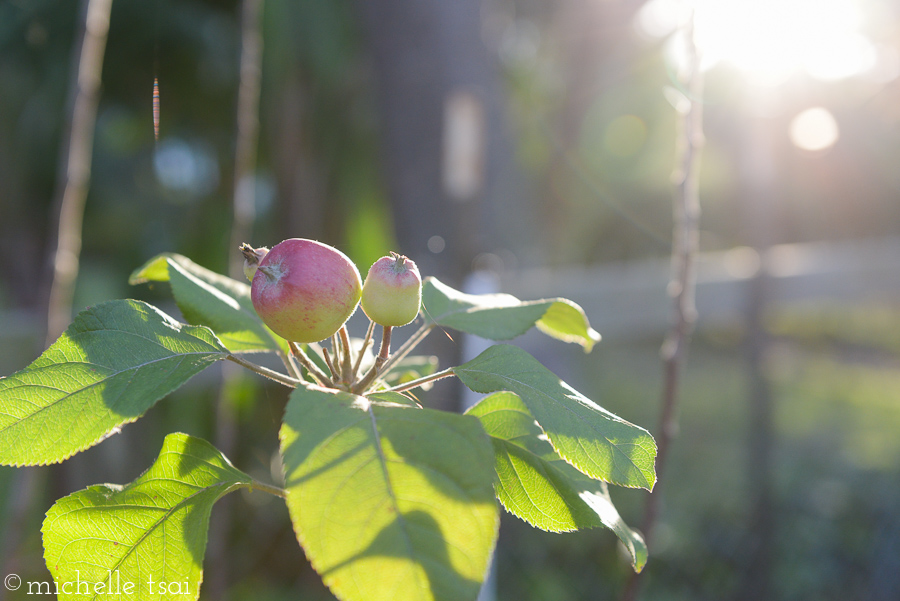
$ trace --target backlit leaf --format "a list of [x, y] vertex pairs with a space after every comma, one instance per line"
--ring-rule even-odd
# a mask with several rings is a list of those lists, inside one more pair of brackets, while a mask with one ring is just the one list
[[372, 401], [364, 397], [310, 386], [297, 388], [291, 395], [280, 437], [289, 510], [298, 538], [314, 567], [337, 597], [346, 601], [475, 601], [495, 542], [499, 516], [493, 490], [492, 450], [488, 439], [476, 418], [430, 410]]
[[588, 476], [622, 486], [652, 489], [655, 482], [654, 460], [656, 453], [656, 445], [651, 435], [645, 430], [605, 410], [561, 380], [525, 351], [509, 345], [494, 345], [469, 362], [454, 368], [454, 372], [467, 387], [481, 393], [508, 391], [516, 393], [534, 416], [560, 456]]
[[60, 601], [81, 599], [146, 601], [164, 599], [195, 600], [199, 594], [210, 512], [214, 503], [227, 493], [251, 483], [250, 477], [234, 468], [226, 458], [208, 442], [182, 434], [167, 435], [159, 457], [148, 471], [127, 486], [96, 485], [62, 498], [48, 511], [42, 529], [46, 563], [55, 581]]
[[6, 378], [0, 378], [0, 465], [41, 465], [60, 461], [95, 444], [116, 431], [121, 425], [135, 421], [155, 403], [212, 363], [226, 357], [228, 352], [208, 328], [182, 324], [150, 305], [135, 300], [117, 300], [103, 303], [79, 313], [64, 334], [28, 367]]

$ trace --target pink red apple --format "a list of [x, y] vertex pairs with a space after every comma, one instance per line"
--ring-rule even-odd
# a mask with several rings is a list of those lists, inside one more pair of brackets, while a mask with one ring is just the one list
[[392, 252], [390, 256], [382, 257], [375, 262], [368, 272], [362, 292], [361, 306], [370, 320], [383, 326], [401, 326], [409, 323], [416, 318], [421, 304], [421, 278], [416, 264], [406, 257]]
[[355, 310], [361, 295], [361, 279], [357, 268], [347, 256], [333, 247], [311, 240], [294, 238], [286, 240], [274, 246], [260, 261], [251, 285], [251, 299], [254, 307], [264, 323], [280, 336], [290, 341], [305, 343], [321, 341], [336, 333]]

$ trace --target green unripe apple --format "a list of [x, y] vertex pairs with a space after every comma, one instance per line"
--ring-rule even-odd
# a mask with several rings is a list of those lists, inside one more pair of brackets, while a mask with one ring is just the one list
[[368, 272], [362, 291], [361, 305], [368, 318], [379, 325], [393, 327], [406, 325], [416, 318], [421, 304], [421, 278], [416, 264], [406, 257], [392, 252], [390, 256], [381, 257], [372, 266]]
[[251, 299], [254, 307], [265, 324], [281, 337], [299, 343], [319, 342], [337, 332], [355, 310], [361, 295], [361, 279], [357, 268], [347, 256], [333, 247], [311, 240], [294, 238], [286, 240], [274, 246], [260, 261], [251, 285]]

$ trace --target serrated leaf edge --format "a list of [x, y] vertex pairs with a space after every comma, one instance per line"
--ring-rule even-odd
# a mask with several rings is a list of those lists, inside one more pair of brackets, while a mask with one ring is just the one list
[[[206, 487], [198, 487], [194, 493], [184, 498], [168, 510], [148, 528], [141, 535], [122, 557], [109, 570], [117, 571], [125, 559], [129, 557], [152, 532], [169, 518], [173, 512], [179, 509], [199, 495], [220, 486], [228, 485], [226, 489], [217, 495], [214, 502], [218, 500], [237, 489], [252, 487], [252, 479], [235, 468], [228, 458], [219, 452], [226, 465], [245, 476], [248, 480], [228, 483], [222, 482]], [[133, 481], [126, 485], [109, 484], [91, 485], [57, 500], [46, 513], [41, 527], [42, 541], [47, 534], [48, 529], [52, 527], [51, 516], [54, 522], [64, 515], [70, 515], [83, 510], [96, 509], [97, 506], [81, 507], [57, 516], [53, 515], [58, 507], [60, 502], [83, 492], [102, 486], [116, 493], [124, 492], [143, 478], [164, 455], [175, 454], [185, 457], [185, 454], [172, 451], [164, 451], [159, 454], [154, 462], [139, 476]], [[57, 570], [51, 568], [50, 559], [47, 555], [47, 545], [44, 544], [44, 560], [55, 582]], [[163, 446], [163, 450], [171, 437], [194, 438], [181, 433], [173, 433], [166, 436]], [[121, 509], [135, 507], [131, 504], [105, 505], [104, 509]], [[198, 597], [204, 574], [201, 561], [201, 567], [197, 584]], [[221, 469], [207, 461], [200, 460], [217, 469]], [[206, 541], [204, 541], [203, 550], [204, 556], [206, 549]], [[91, 601], [98, 598], [98, 594], [94, 594]], [[180, 481], [184, 484], [190, 484]]]

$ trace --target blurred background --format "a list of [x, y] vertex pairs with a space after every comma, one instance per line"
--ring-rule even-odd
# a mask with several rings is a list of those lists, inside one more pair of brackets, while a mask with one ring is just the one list
[[[51, 281], [74, 277], [64, 322], [87, 305], [114, 298], [139, 297], [178, 315], [164, 288], [128, 287], [128, 274], [159, 252], [177, 252], [223, 274], [234, 268], [237, 236], [260, 247], [294, 236], [319, 239], [345, 250], [363, 271], [388, 249], [400, 251], [452, 286], [512, 292], [523, 299], [563, 296], [580, 303], [604, 339], [589, 356], [535, 333], [518, 341], [574, 387], [615, 413], [656, 433], [663, 376], [658, 351], [670, 323], [669, 272], [677, 140], [689, 93], [683, 81], [685, 25], [692, 7], [676, 0], [330, 0], [114, 0], [106, 17], [100, 0], [0, 0], [0, 375], [26, 367], [47, 345]], [[680, 389], [679, 429], [665, 473], [660, 511], [643, 588], [643, 599], [897, 600], [900, 590], [900, 4], [891, 0], [696, 0], [694, 38], [702, 58], [704, 133], [697, 291], [698, 319]], [[131, 482], [153, 461], [167, 432], [184, 431], [215, 442], [237, 466], [260, 480], [277, 479], [276, 433], [287, 391], [264, 381], [209, 369], [111, 439], [59, 466], [0, 470], [0, 572], [45, 581], [39, 523], [54, 499], [96, 482]], [[214, 510], [201, 599], [331, 599], [295, 541], [283, 503], [258, 493], [225, 499]], [[620, 598], [631, 570], [610, 531], [546, 534], [504, 515], [494, 569], [496, 600], [547, 601]], [[60, 205], [85, 190], [81, 246], [56, 261]], [[68, 161], [75, 136], [71, 115], [80, 98], [87, 108], [88, 162]], [[629, 525], [639, 526], [648, 493], [617, 489], [612, 496]], [[465, 339], [452, 333], [433, 342], [433, 352], [450, 359], [464, 355]], [[424, 404], [457, 409], [456, 388], [434, 387]], [[91, 64], [103, 68], [92, 96], [89, 77], [74, 85]], [[154, 91], [158, 93], [158, 140], [154, 131]]]

